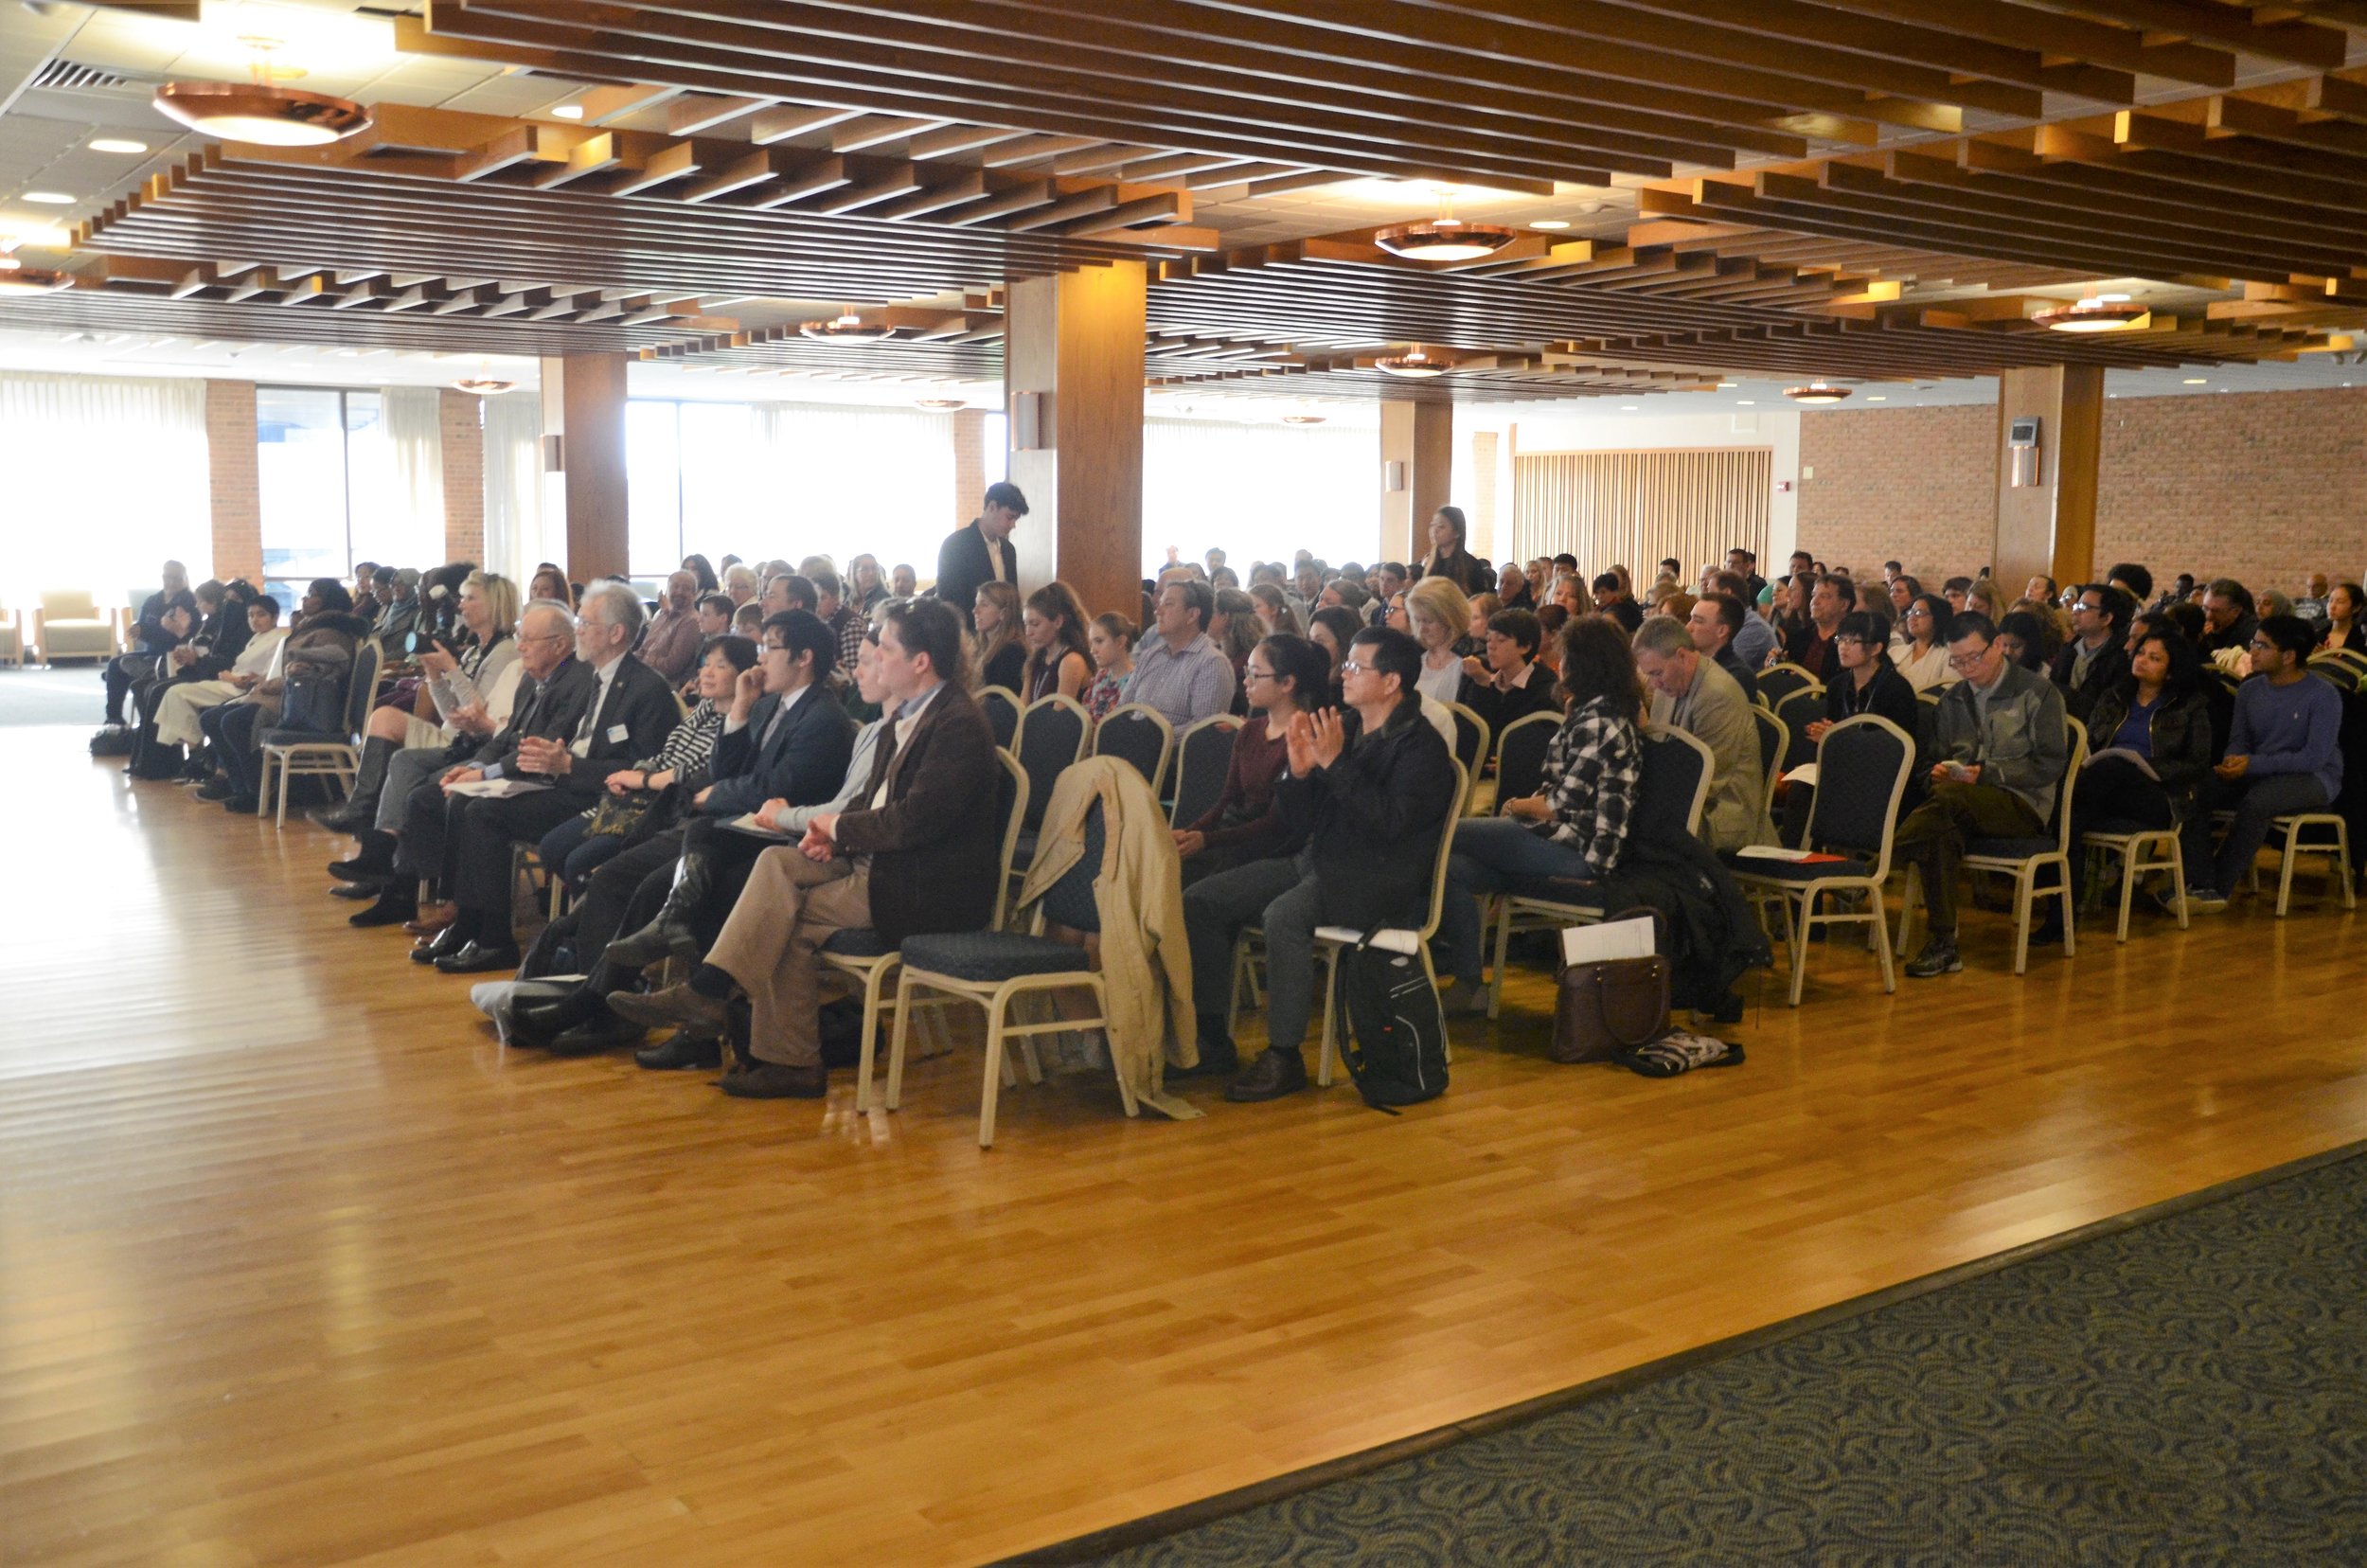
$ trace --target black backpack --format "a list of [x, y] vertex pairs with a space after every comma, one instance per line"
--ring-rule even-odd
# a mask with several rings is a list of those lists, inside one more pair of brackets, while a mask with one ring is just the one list
[[1446, 1025], [1437, 992], [1417, 957], [1374, 947], [1370, 936], [1338, 953], [1334, 984], [1338, 1011], [1345, 1016], [1349, 1031], [1340, 1043], [1343, 1059], [1367, 1105], [1385, 1110], [1436, 1098], [1447, 1087]]

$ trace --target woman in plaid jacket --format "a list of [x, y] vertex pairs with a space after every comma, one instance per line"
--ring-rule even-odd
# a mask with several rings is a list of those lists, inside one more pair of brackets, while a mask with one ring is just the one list
[[1499, 817], [1461, 823], [1455, 831], [1437, 945], [1453, 979], [1441, 1000], [1449, 1013], [1484, 1009], [1481, 898], [1517, 885], [1552, 882], [1556, 896], [1574, 900], [1617, 868], [1641, 779], [1642, 687], [1626, 634], [1606, 615], [1585, 615], [1567, 622], [1560, 634], [1561, 687], [1568, 701], [1567, 717], [1548, 747], [1539, 793], [1499, 803]]

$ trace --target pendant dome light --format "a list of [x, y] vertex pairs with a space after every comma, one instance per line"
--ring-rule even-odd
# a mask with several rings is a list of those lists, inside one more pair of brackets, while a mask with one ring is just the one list
[[1450, 366], [1428, 356], [1418, 346], [1400, 355], [1382, 356], [1374, 362], [1376, 367], [1385, 373], [1406, 379], [1431, 379], [1444, 374]]
[[369, 112], [352, 100], [280, 85], [280, 81], [304, 74], [300, 69], [274, 65], [269, 58], [278, 40], [248, 36], [240, 40], [256, 54], [249, 83], [171, 81], [158, 88], [151, 100], [156, 111], [198, 133], [226, 141], [285, 147], [328, 145], [365, 131], [373, 124]]
[[2087, 296], [2074, 303], [2039, 312], [2030, 319], [2051, 330], [2067, 332], [2094, 333], [2139, 330], [2150, 326], [2150, 310], [2119, 293]]
[[832, 342], [871, 342], [893, 337], [897, 329], [886, 324], [871, 325], [863, 324], [850, 304], [833, 320], [803, 323], [799, 330], [802, 335], [811, 339]]
[[1816, 405], [1838, 403], [1852, 396], [1852, 389], [1830, 384], [1821, 380], [1816, 380], [1806, 385], [1790, 387], [1785, 390], [1785, 396], [1798, 403]]

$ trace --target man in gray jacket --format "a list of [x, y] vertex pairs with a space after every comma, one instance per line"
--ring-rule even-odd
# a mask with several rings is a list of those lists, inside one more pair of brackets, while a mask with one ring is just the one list
[[[1949, 666], [1962, 679], [1941, 695], [1929, 799], [1901, 822], [1894, 845], [1902, 862], [1918, 866], [1930, 914], [1930, 936], [1921, 953], [1905, 966], [1908, 975], [1922, 979], [1962, 971], [1956, 939], [1956, 889], [1959, 867], [1968, 841], [1975, 838], [2036, 838], [2047, 834], [2069, 759], [2069, 737], [2062, 693], [2047, 678], [2005, 657], [1993, 622], [1976, 611], [1957, 615], [1949, 637]], [[2033, 935], [2050, 940], [2060, 929], [2053, 919]]]
[[1710, 793], [1705, 807], [1700, 834], [1710, 847], [1722, 852], [1771, 842], [1774, 836], [1768, 811], [1756, 722], [1737, 682], [1713, 659], [1700, 653], [1684, 622], [1668, 615], [1655, 615], [1641, 623], [1631, 642], [1637, 667], [1652, 693], [1651, 718], [1657, 723], [1686, 731], [1710, 748], [1715, 757]]

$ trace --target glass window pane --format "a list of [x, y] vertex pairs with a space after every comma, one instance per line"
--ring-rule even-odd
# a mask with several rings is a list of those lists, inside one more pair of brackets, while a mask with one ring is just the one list
[[1007, 418], [1003, 412], [988, 412], [983, 419], [982, 451], [983, 466], [986, 479], [988, 485], [1007, 478]]
[[686, 402], [681, 404], [682, 547], [650, 571], [670, 572], [685, 552], [705, 553], [712, 562], [725, 553], [749, 554], [751, 543], [763, 544], [782, 534], [787, 525], [789, 495], [780, 474], [766, 461], [753, 409], [747, 404]]
[[353, 564], [348, 549], [345, 439], [340, 419], [340, 394], [334, 390], [259, 386], [257, 395], [259, 515], [265, 576], [275, 588], [322, 576], [345, 579]]
[[628, 402], [626, 423], [629, 523], [628, 571], [632, 577], [664, 576], [674, 568], [683, 555], [681, 504], [682, 467], [678, 419], [681, 405], [671, 401], [633, 401]]
[[[1198, 559], [1209, 545], [1220, 546], [1244, 578], [1250, 562], [1303, 546], [1332, 564], [1372, 561], [1378, 542], [1379, 448], [1375, 431], [1332, 425], [1307, 427], [1153, 418], [1144, 422], [1143, 544], [1146, 576], [1164, 563], [1166, 545], [1176, 545], [1185, 559]], [[1256, 508], [1209, 508], [1207, 497], [1212, 475], [1220, 475], [1226, 490], [1258, 497]]]

